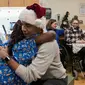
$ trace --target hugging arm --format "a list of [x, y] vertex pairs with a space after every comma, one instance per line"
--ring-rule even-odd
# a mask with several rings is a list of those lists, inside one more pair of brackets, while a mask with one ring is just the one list
[[[46, 72], [53, 60], [56, 54], [56, 50], [58, 51], [58, 46], [56, 44], [56, 40], [55, 42], [53, 41], [51, 42], [45, 43], [40, 46], [39, 49], [39, 50], [36, 57], [29, 66], [26, 67], [17, 63], [16, 61], [11, 58], [11, 59], [8, 63], [9, 66], [14, 70], [15, 70], [16, 74], [20, 77], [26, 82], [29, 83], [33, 81], [37, 81], [36, 80], [41, 78]], [[2, 56], [3, 60], [7, 55], [8, 57], [8, 53], [6, 52], [1, 48], [0, 49], [0, 56]], [[58, 52], [57, 53], [60, 54]]]
[[36, 43], [39, 44], [43, 44], [43, 43], [51, 41], [55, 39], [56, 37], [56, 33], [53, 31], [49, 31], [47, 32], [42, 34], [36, 38]]

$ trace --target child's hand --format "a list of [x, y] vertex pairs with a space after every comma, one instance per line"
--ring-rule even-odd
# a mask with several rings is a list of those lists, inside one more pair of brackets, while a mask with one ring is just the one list
[[7, 48], [5, 48], [1, 46], [0, 47], [0, 58], [4, 59], [7, 55], [8, 56]]
[[49, 31], [49, 32], [44, 33], [36, 37], [36, 42], [37, 44], [41, 44], [52, 41], [55, 39], [56, 35], [57, 34], [53, 31]]

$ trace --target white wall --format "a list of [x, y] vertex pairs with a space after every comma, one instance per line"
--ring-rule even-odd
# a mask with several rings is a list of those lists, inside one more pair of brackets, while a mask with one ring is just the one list
[[11, 30], [10, 32], [11, 22], [16, 22], [18, 19], [18, 17], [20, 13], [24, 8], [25, 7], [0, 7], [0, 32], [4, 33], [4, 31], [2, 27], [3, 24], [7, 32], [7, 34], [10, 34]]
[[46, 7], [48, 7], [52, 8], [52, 18], [55, 18], [56, 14], [60, 14], [61, 16], [61, 20], [66, 11], [69, 11], [70, 13], [70, 20], [74, 15], [78, 15], [80, 20], [83, 20], [85, 25], [85, 15], [83, 16], [81, 16], [79, 12], [80, 4], [81, 3], [85, 3], [85, 0], [40, 0], [41, 4], [42, 4]]

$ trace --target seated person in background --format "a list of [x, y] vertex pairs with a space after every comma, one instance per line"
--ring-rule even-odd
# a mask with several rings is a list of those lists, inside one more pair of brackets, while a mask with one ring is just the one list
[[47, 24], [46, 27], [47, 31], [48, 31], [52, 30], [56, 32], [56, 40], [58, 43], [58, 45], [60, 45], [59, 41], [59, 37], [63, 35], [64, 35], [64, 30], [62, 29], [56, 29], [57, 25], [57, 21], [54, 19], [50, 19]]
[[[66, 44], [70, 47], [71, 47], [72, 50], [72, 44], [75, 43], [81, 43], [79, 44], [84, 43], [85, 43], [84, 38], [85, 40], [85, 37], [82, 31], [79, 26], [79, 20], [77, 19], [72, 19], [71, 23], [72, 21], [71, 26], [70, 28], [65, 30], [65, 38]], [[82, 59], [83, 70], [85, 70], [85, 63], [84, 58], [85, 60], [85, 53], [84, 55], [85, 51], [85, 47], [84, 47], [77, 53], [79, 53]], [[69, 49], [68, 48], [68, 50], [69, 50]], [[71, 53], [71, 50], [70, 51]]]
[[65, 54], [66, 56], [65, 51], [62, 47], [62, 46], [59, 41], [60, 36], [63, 36], [64, 38], [64, 29], [56, 29], [57, 25], [57, 23], [55, 19], [50, 19], [47, 24], [46, 27], [46, 28], [48, 31], [52, 30], [56, 32], [56, 40], [58, 43], [60, 50], [61, 61], [63, 64], [64, 66], [65, 58]]
[[[36, 56], [37, 51], [38, 49], [36, 45], [36, 44], [38, 45], [43, 43], [46, 42], [50, 41], [54, 39], [53, 37], [55, 33], [51, 31], [51, 32], [46, 33], [42, 34], [42, 31], [38, 30], [36, 31], [39, 31], [38, 34], [34, 35], [33, 34], [30, 38], [26, 36], [23, 32], [22, 28], [22, 24], [20, 20], [18, 20], [15, 24], [13, 28], [13, 31], [10, 37], [10, 41], [9, 39], [8, 44], [7, 43], [2, 46], [7, 45], [8, 47], [8, 52], [10, 56], [14, 56], [12, 58], [18, 62], [20, 64], [22, 64], [26, 66], [30, 64], [32, 60], [33, 57]], [[1, 71], [0, 76], [0, 84], [2, 85], [6, 84], [7, 85], [15, 85], [13, 84], [19, 85], [17, 84], [21, 85], [24, 84], [22, 85], [27, 85], [23, 80], [19, 78], [11, 68], [9, 68], [9, 66], [4, 62], [0, 59], [0, 73]], [[36, 39], [34, 38], [38, 35], [39, 35], [41, 36], [36, 38]], [[26, 30], [27, 32], [29, 31], [27, 30]]]

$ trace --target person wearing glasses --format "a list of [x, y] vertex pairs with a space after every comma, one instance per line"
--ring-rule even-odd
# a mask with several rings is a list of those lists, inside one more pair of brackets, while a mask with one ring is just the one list
[[[79, 24], [79, 20], [77, 19], [72, 19], [71, 23], [71, 27], [68, 28], [70, 29], [66, 29], [64, 35], [65, 33], [65, 37], [66, 45], [72, 49], [73, 44], [76, 44], [74, 43], [79, 44], [84, 44], [85, 42], [85, 36], [82, 30], [81, 28], [80, 30]], [[81, 47], [83, 48], [79, 49], [77, 53], [81, 54], [79, 55], [81, 56], [83, 57], [81, 57], [82, 61], [83, 70], [85, 71], [85, 56], [84, 51], [85, 53], [85, 47]], [[69, 50], [69, 49], [68, 48], [68, 50]], [[71, 51], [70, 50], [70, 52], [71, 52]]]

